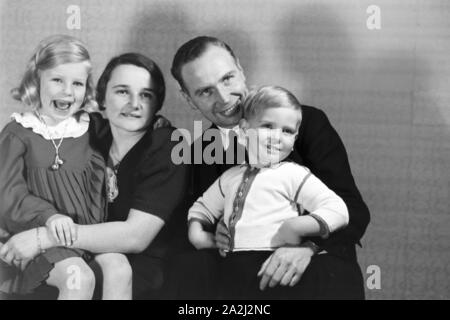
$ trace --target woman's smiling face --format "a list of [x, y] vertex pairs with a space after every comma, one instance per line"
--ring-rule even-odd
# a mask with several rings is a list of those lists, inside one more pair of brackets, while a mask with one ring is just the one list
[[48, 125], [55, 125], [64, 120], [70, 117], [80, 109], [84, 101], [86, 92], [86, 86], [88, 75], [88, 71], [89, 65], [85, 62], [79, 62], [77, 63], [68, 63], [57, 65], [56, 67], [40, 71], [40, 100], [41, 104], [39, 111], [44, 117]]
[[154, 86], [149, 72], [144, 68], [129, 64], [124, 64], [116, 67], [112, 72], [110, 79], [107, 84], [104, 105], [106, 114], [111, 126], [116, 129], [131, 132], [145, 131], [155, 115], [158, 104], [158, 100], [154, 90]]

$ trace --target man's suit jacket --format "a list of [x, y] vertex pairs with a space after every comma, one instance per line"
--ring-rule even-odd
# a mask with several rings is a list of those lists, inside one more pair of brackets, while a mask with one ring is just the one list
[[[346, 150], [342, 141], [323, 111], [311, 106], [302, 106], [303, 117], [298, 136], [293, 151], [289, 157], [293, 161], [309, 168], [313, 174], [321, 180], [331, 189], [341, 196], [346, 204], [349, 212], [349, 225], [345, 228], [330, 235], [329, 239], [322, 239], [318, 237], [311, 238], [315, 243], [328, 252], [345, 258], [356, 259], [355, 244], [358, 244], [365, 231], [370, 220], [369, 210], [363, 200], [352, 175]], [[223, 172], [233, 166], [232, 164], [207, 164], [193, 164], [191, 187], [192, 200], [196, 200]], [[203, 141], [203, 135], [200, 140], [193, 143], [202, 143], [202, 152], [212, 141]], [[218, 128], [213, 124], [211, 128]]]

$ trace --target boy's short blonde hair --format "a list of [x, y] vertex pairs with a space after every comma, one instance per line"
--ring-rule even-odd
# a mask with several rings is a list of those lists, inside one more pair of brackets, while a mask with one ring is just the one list
[[294, 95], [288, 90], [278, 86], [263, 86], [256, 89], [251, 90], [244, 101], [243, 106], [244, 118], [248, 120], [256, 116], [260, 115], [262, 111], [270, 108], [289, 107], [299, 111], [300, 115], [300, 123], [302, 118], [302, 108], [300, 103]]
[[88, 73], [86, 88], [85, 98], [81, 107], [96, 107], [94, 86], [92, 76], [92, 70], [89, 53], [84, 44], [79, 40], [71, 36], [65, 35], [55, 35], [44, 39], [39, 43], [28, 63], [23, 77], [19, 87], [15, 88], [11, 91], [12, 96], [17, 100], [22, 101], [25, 105], [31, 107], [34, 111], [40, 107], [40, 72], [53, 68], [61, 64], [85, 62], [87, 67]]

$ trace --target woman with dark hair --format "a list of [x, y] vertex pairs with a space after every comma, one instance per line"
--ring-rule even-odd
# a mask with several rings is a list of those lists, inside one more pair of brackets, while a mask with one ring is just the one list
[[[114, 58], [107, 65], [98, 82], [97, 97], [100, 108], [104, 111], [105, 119], [99, 115], [94, 115], [97, 135], [91, 140], [103, 154], [107, 165], [107, 181], [108, 217], [106, 223], [91, 225], [78, 225], [78, 238], [71, 246], [93, 252], [116, 252], [125, 253], [131, 265], [133, 274], [133, 298], [156, 298], [164, 283], [164, 270], [170, 241], [173, 234], [172, 225], [173, 214], [182, 202], [187, 185], [188, 174], [186, 165], [175, 165], [171, 159], [171, 151], [176, 142], [171, 141], [171, 135], [175, 128], [167, 126], [153, 129], [157, 112], [161, 109], [165, 95], [165, 85], [163, 76], [158, 66], [150, 59], [138, 53], [127, 53]], [[28, 259], [38, 254], [35, 232], [26, 231], [12, 237], [1, 249], [2, 257], [9, 257]], [[43, 250], [59, 245], [43, 227], [40, 234], [40, 246]]]

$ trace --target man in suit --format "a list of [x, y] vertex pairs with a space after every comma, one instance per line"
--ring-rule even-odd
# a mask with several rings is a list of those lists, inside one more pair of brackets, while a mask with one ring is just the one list
[[[290, 156], [291, 160], [307, 167], [332, 190], [342, 197], [348, 208], [350, 220], [348, 226], [324, 239], [317, 237], [307, 239], [298, 247], [280, 247], [261, 265], [259, 285], [260, 290], [274, 290], [281, 287], [292, 287], [294, 294], [290, 297], [313, 299], [364, 299], [363, 277], [357, 261], [355, 246], [360, 241], [370, 220], [369, 211], [357, 188], [351, 172], [345, 147], [323, 111], [311, 106], [302, 106], [303, 117], [294, 149]], [[205, 118], [212, 122], [211, 129], [219, 129], [224, 155], [237, 145], [233, 139], [242, 115], [242, 103], [248, 90], [244, 73], [237, 57], [229, 46], [217, 38], [202, 36], [190, 40], [181, 46], [174, 57], [171, 72], [179, 84], [183, 95], [190, 105], [201, 112]], [[212, 292], [218, 284], [214, 282], [217, 277], [219, 256], [211, 252], [198, 252], [182, 256], [185, 278], [180, 298], [212, 298]], [[230, 166], [242, 163], [238, 160], [234, 163], [198, 163], [193, 165], [192, 191], [193, 201], [199, 196]], [[218, 249], [224, 249], [228, 247], [229, 235], [223, 223], [219, 223], [216, 233], [216, 241]], [[192, 148], [193, 153], [204, 150], [210, 143], [218, 143], [218, 141], [206, 141], [202, 138], [195, 143], [201, 143], [201, 148]]]

